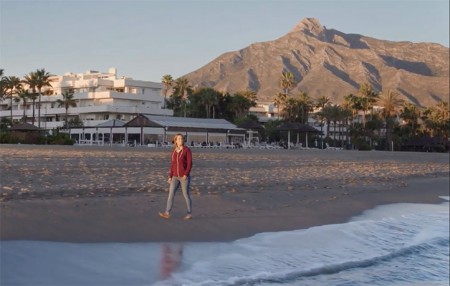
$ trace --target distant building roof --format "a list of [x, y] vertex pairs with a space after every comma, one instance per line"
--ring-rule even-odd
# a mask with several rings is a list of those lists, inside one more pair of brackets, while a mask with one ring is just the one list
[[113, 119], [96, 125], [96, 127], [121, 127], [125, 125], [125, 122], [117, 119]]
[[177, 117], [163, 116], [149, 115], [145, 115], [141, 114], [124, 125], [126, 127], [156, 127], [167, 128], [167, 130], [176, 131], [176, 130], [185, 131], [198, 131], [221, 132], [229, 130], [232, 131], [244, 131], [244, 129], [240, 128], [235, 125], [224, 119], [211, 119], [199, 118]]
[[243, 123], [238, 124], [238, 127], [249, 130], [261, 130], [265, 128], [258, 122], [256, 122], [250, 119], [248, 119], [242, 122]]
[[14, 124], [11, 128], [11, 130], [20, 131], [34, 131], [41, 130], [38, 127], [32, 124], [28, 123], [22, 123], [18, 124]]

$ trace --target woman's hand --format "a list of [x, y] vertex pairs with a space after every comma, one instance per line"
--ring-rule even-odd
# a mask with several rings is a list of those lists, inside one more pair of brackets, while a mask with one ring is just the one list
[[187, 177], [185, 174], [182, 178], [185, 182], [186, 181]]
[[172, 178], [168, 178], [167, 182], [169, 183], [167, 184], [170, 184], [172, 180]]

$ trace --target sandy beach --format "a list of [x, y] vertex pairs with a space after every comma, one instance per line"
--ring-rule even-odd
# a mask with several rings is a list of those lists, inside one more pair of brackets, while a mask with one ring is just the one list
[[168, 173], [170, 149], [141, 147], [137, 148], [113, 147], [1, 145], [0, 150], [0, 190], [1, 240], [37, 240], [75, 242], [166, 242], [189, 241], [228, 241], [251, 236], [257, 233], [301, 229], [319, 225], [341, 223], [378, 205], [402, 202], [415, 203], [438, 203], [442, 201], [438, 196], [449, 196], [449, 154], [366, 151], [288, 150], [210, 149], [192, 149], [194, 158], [191, 186], [194, 219], [184, 222], [185, 207], [181, 192], [177, 193], [171, 220], [159, 219], [158, 212], [163, 211], [166, 203], [168, 186], [166, 180]]

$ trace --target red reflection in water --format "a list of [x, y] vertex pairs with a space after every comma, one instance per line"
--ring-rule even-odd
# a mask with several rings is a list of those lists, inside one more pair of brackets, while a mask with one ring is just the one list
[[163, 279], [170, 277], [171, 273], [177, 270], [180, 264], [183, 250], [183, 246], [180, 244], [175, 244], [163, 243], [161, 247], [161, 266], [160, 277]]

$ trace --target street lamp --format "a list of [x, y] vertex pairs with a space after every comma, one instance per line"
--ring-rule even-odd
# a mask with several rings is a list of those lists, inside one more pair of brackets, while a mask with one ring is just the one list
[[320, 125], [321, 129], [321, 149], [323, 149], [323, 126], [324, 124], [322, 120]]
[[48, 117], [47, 112], [47, 104], [45, 107], [45, 119], [44, 124], [44, 128], [47, 132], [47, 123], [46, 125], [47, 119], [47, 115]]
[[167, 141], [167, 132], [168, 128], [166, 125], [164, 128], [164, 143], [168, 142]]

